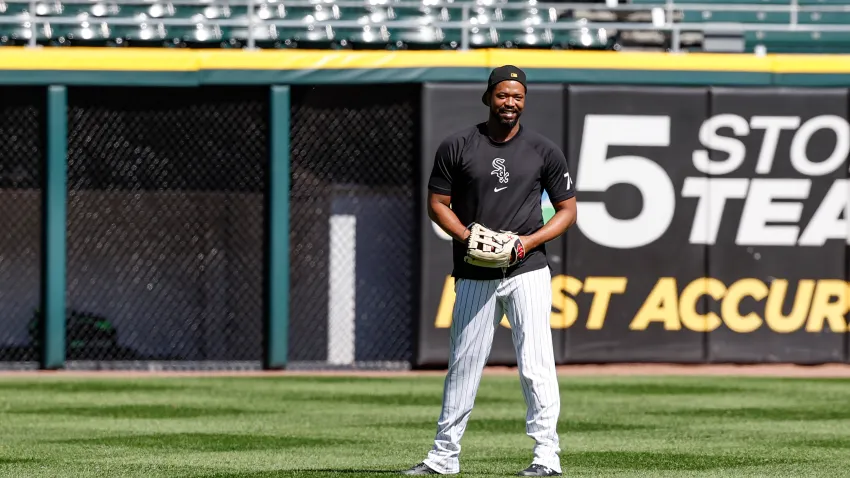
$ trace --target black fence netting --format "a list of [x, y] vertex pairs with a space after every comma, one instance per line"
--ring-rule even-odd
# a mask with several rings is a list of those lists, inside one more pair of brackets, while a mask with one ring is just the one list
[[41, 216], [43, 173], [42, 167], [46, 144], [45, 137], [46, 106], [44, 88], [2, 87], [0, 92], [0, 205], [0, 265], [0, 361], [7, 362], [36, 361], [39, 355], [37, 346], [40, 294], [42, 226]]
[[262, 359], [264, 237], [266, 172], [268, 157], [268, 88], [80, 88], [69, 88], [68, 160], [68, 359], [102, 361], [258, 361]]
[[292, 89], [291, 146], [291, 303], [289, 361], [333, 365], [355, 365], [365, 363], [403, 363], [412, 360], [412, 340], [416, 294], [419, 216], [417, 212], [419, 93], [417, 85], [379, 85], [296, 87]]

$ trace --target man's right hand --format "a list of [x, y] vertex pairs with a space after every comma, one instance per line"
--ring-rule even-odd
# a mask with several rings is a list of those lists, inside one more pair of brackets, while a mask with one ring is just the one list
[[428, 196], [427, 206], [429, 218], [451, 237], [458, 242], [465, 243], [470, 234], [466, 225], [462, 224], [450, 206], [451, 202], [451, 197], [429, 191]]

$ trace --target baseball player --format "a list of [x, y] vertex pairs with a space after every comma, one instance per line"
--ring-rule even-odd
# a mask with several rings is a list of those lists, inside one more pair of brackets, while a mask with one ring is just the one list
[[[459, 474], [460, 441], [467, 425], [485, 364], [490, 353], [495, 330], [504, 314], [509, 318], [522, 390], [527, 407], [526, 432], [535, 442], [532, 465], [516, 474], [520, 476], [561, 476], [559, 439], [556, 428], [560, 410], [559, 388], [555, 368], [550, 322], [551, 304], [551, 275], [544, 245], [565, 232], [576, 220], [575, 190], [564, 154], [552, 141], [520, 124], [527, 91], [525, 72], [515, 66], [507, 65], [492, 70], [482, 102], [489, 107], [489, 120], [457, 132], [444, 139], [438, 148], [429, 181], [428, 213], [431, 219], [453, 238], [453, 272], [456, 295], [450, 332], [450, 354], [444, 386], [442, 408], [433, 447], [422, 462], [403, 472], [408, 475]], [[557, 213], [544, 226], [541, 199], [545, 189]]]

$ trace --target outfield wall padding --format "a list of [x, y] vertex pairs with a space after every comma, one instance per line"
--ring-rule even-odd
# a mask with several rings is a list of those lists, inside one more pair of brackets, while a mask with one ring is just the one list
[[[267, 52], [8, 48], [1, 51], [0, 84], [9, 98], [0, 172], [4, 193], [15, 204], [6, 212], [7, 234], [0, 276], [8, 286], [0, 298], [0, 367], [63, 366], [106, 368], [180, 367], [256, 367], [272, 361], [276, 368], [295, 362], [343, 367], [408, 365], [439, 368], [447, 362], [453, 297], [449, 243], [427, 218], [425, 186], [440, 139], [487, 118], [480, 97], [490, 68], [513, 63], [528, 71], [529, 91], [523, 122], [561, 145], [577, 183], [579, 224], [547, 246], [551, 260], [553, 301], [549, 319], [558, 363], [615, 362], [848, 362], [850, 202], [847, 56], [735, 55], [481, 50], [466, 52]], [[516, 364], [510, 329], [500, 324], [488, 363]], [[81, 106], [82, 90], [111, 92]], [[213, 193], [219, 203], [196, 199]]]
[[[848, 96], [846, 91], [784, 88], [753, 90], [714, 88], [711, 92], [712, 117], [735, 115], [747, 120], [749, 133], [740, 133], [736, 139], [746, 151], [739, 166], [718, 180], [739, 181], [746, 197], [731, 198], [726, 202], [716, 240], [708, 249], [708, 275], [748, 293], [740, 303], [738, 314], [729, 306], [723, 315], [721, 302], [711, 301], [711, 310], [724, 316], [725, 324], [709, 333], [708, 360], [714, 362], [783, 362], [814, 363], [843, 360], [847, 307], [829, 322], [824, 323], [824, 313], [832, 310], [828, 304], [840, 299], [830, 296], [837, 291], [847, 300], [845, 266], [847, 227], [836, 230], [830, 226], [848, 202], [846, 151], [836, 153], [834, 161], [829, 158], [840, 144], [830, 127], [846, 128]], [[720, 153], [714, 153], [713, 161], [724, 161]], [[775, 205], [767, 205], [765, 200], [775, 196]], [[747, 318], [737, 321], [736, 314]]]
[[[815, 363], [848, 361], [847, 313], [850, 309], [846, 251], [850, 197], [847, 157], [850, 141], [847, 89], [649, 86], [563, 85], [562, 110], [545, 109], [551, 124], [562, 118], [563, 135], [551, 137], [563, 148], [576, 181], [579, 222], [565, 234], [565, 269], [553, 271], [553, 336], [564, 335], [557, 363], [654, 362], [702, 363], [709, 362], [774, 362]], [[468, 110], [486, 112], [476, 101], [475, 88], [453, 97], [434, 85], [423, 98], [425, 134], [423, 164], [430, 166], [439, 138], [476, 120]], [[417, 364], [445, 365], [447, 338], [434, 327], [436, 309], [452, 306], [439, 296], [447, 264], [425, 262], [422, 277], [423, 298]], [[510, 344], [498, 338], [492, 353], [501, 363], [512, 363]], [[448, 261], [449, 251], [433, 249], [425, 236], [423, 253], [440, 261]], [[530, 103], [523, 117], [528, 126], [539, 117], [540, 103]], [[542, 93], [532, 87], [528, 101]]]
[[[451, 240], [429, 220], [425, 206], [427, 199], [427, 185], [437, 148], [442, 140], [453, 132], [486, 120], [488, 111], [481, 101], [481, 95], [486, 88], [486, 84], [425, 84], [423, 92], [422, 154], [420, 190], [423, 206], [421, 213], [422, 251], [422, 271], [421, 282], [422, 314], [418, 332], [418, 349], [416, 366], [440, 365], [447, 360], [449, 347], [450, 310], [454, 294], [454, 281], [452, 277]], [[539, 131], [560, 145], [563, 141], [563, 88], [559, 85], [535, 85], [534, 96], [528, 99], [526, 113], [522, 116], [524, 124]], [[500, 324], [497, 328], [488, 363], [495, 365], [516, 363], [510, 328]], [[564, 260], [564, 237], [547, 244], [547, 252], [554, 275], [563, 274]], [[564, 336], [562, 330], [553, 329], [553, 344], [560, 362], [562, 358]]]
[[[702, 179], [686, 159], [698, 145], [696, 133], [707, 114], [707, 92], [698, 88], [654, 88], [573, 86], [569, 90], [567, 147], [570, 168], [575, 174], [580, 201], [578, 226], [568, 231], [567, 274], [583, 282], [582, 292], [576, 298], [579, 309], [578, 321], [567, 330], [566, 361], [571, 362], [664, 361], [697, 362], [703, 359], [703, 333], [682, 326], [675, 304], [663, 300], [677, 297], [689, 283], [705, 275], [705, 245], [688, 243], [689, 224], [694, 212], [694, 202], [681, 197], [682, 186], [691, 178]], [[655, 291], [658, 299], [646, 300]]]

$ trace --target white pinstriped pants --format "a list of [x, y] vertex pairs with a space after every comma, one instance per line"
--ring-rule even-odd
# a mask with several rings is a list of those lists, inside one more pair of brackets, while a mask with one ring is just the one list
[[462, 279], [455, 281], [456, 297], [450, 334], [450, 355], [444, 387], [442, 410], [438, 421], [435, 442], [424, 462], [433, 469], [444, 474], [459, 473], [460, 442], [470, 417], [484, 367], [490, 353], [496, 328], [504, 315], [508, 318], [517, 355], [517, 363], [523, 395], [527, 406], [526, 433], [535, 441], [533, 462], [561, 472], [559, 440], [556, 429], [560, 408], [560, 399], [554, 360], [550, 323], [551, 303], [551, 274], [548, 266], [505, 279], [489, 280], [474, 280]]

